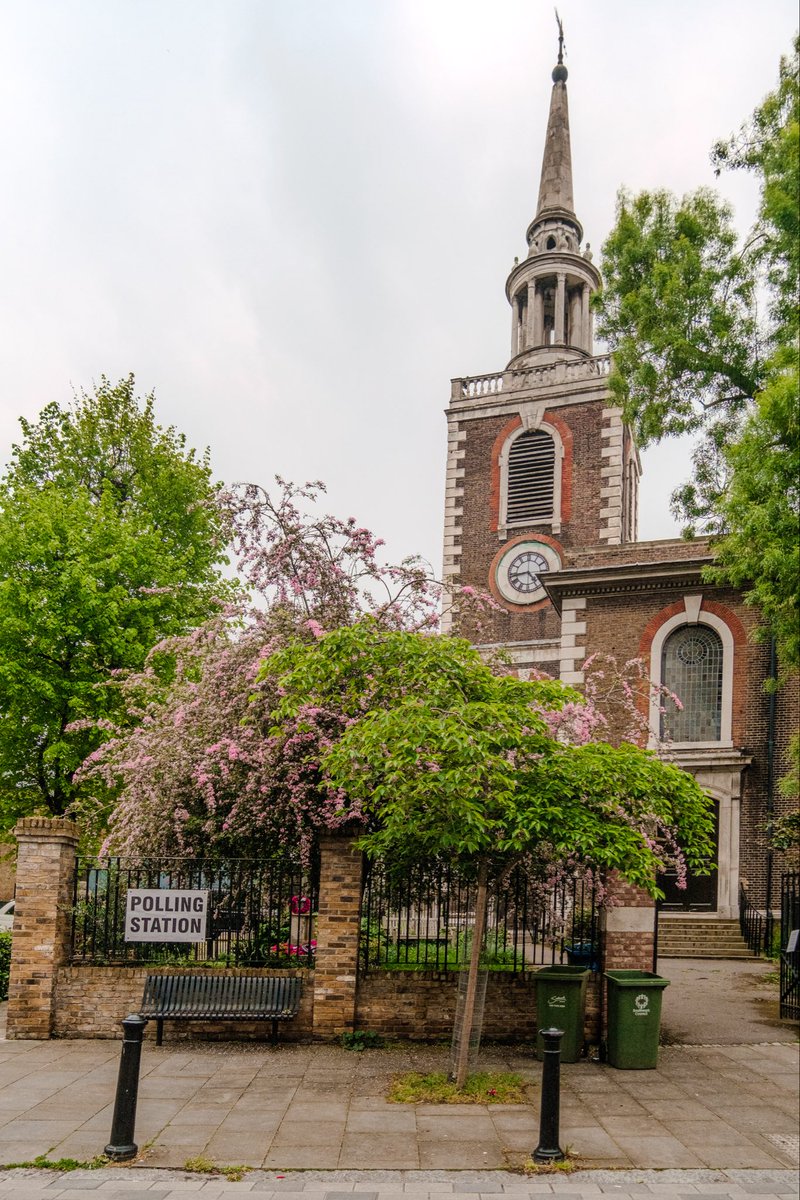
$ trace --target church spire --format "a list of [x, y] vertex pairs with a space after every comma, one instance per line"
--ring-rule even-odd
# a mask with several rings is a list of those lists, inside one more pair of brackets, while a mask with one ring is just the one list
[[568, 102], [566, 84], [568, 73], [563, 61], [563, 27], [556, 13], [559, 26], [559, 49], [558, 62], [552, 73], [553, 84], [543, 157], [537, 211], [537, 219], [545, 213], [555, 212], [571, 216], [576, 220], [574, 210]]
[[537, 209], [526, 235], [528, 250], [527, 259], [516, 263], [506, 283], [506, 293], [513, 310], [511, 363], [516, 370], [537, 362], [591, 356], [593, 352], [592, 320], [590, 302], [591, 295], [600, 285], [599, 273], [592, 263], [589, 246], [581, 253], [583, 231], [574, 209], [569, 117], [566, 84], [568, 73], [563, 61], [563, 27], [556, 13], [559, 29], [559, 59], [552, 73], [553, 82], [543, 156]]

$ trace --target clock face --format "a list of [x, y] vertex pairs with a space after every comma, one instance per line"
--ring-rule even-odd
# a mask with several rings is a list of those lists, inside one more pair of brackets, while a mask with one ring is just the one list
[[503, 599], [515, 605], [533, 605], [546, 598], [546, 592], [542, 582], [543, 575], [548, 572], [558, 571], [561, 566], [560, 556], [554, 547], [542, 541], [527, 538], [516, 540], [496, 557], [492, 568], [493, 582]]
[[526, 596], [531, 593], [538, 591], [541, 586], [539, 575], [549, 569], [549, 564], [547, 560], [542, 554], [532, 550], [524, 550], [513, 558], [508, 567], [508, 581], [512, 588]]

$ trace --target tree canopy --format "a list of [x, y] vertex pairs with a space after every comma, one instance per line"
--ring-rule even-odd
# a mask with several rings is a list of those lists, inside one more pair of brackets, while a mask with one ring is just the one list
[[141, 668], [153, 645], [205, 621], [230, 587], [219, 574], [225, 559], [225, 523], [217, 502], [207, 456], [198, 456], [175, 429], [156, 424], [153, 396], [137, 400], [132, 376], [115, 385], [103, 379], [93, 394], [82, 394], [69, 408], [50, 403], [35, 423], [21, 420], [23, 435], [0, 485], [0, 822], [5, 828], [38, 805], [60, 815], [76, 797], [75, 770], [102, 737], [102, 725], [117, 719], [123, 708], [115, 681], [124, 671]]
[[[692, 778], [630, 744], [616, 748], [598, 741], [608, 733], [597, 704], [628, 705], [627, 737], [639, 737], [638, 679], [621, 679], [617, 695], [605, 660], [596, 685], [590, 668], [586, 697], [555, 680], [519, 681], [500, 664], [488, 665], [466, 641], [439, 636], [430, 629], [437, 590], [419, 561], [381, 567], [375, 556], [378, 540], [355, 522], [303, 511], [303, 501], [317, 501], [317, 487], [298, 489], [281, 482], [275, 495], [244, 486], [231, 503], [237, 546], [258, 600], [249, 608], [218, 616], [166, 645], [176, 670], [167, 687], [149, 664], [122, 684], [134, 720], [109, 733], [80, 771], [88, 792], [97, 788], [96, 826], [105, 822], [104, 795], [117, 795], [105, 848], [124, 853], [223, 855], [276, 849], [307, 859], [318, 831], [352, 825], [372, 853], [405, 845], [417, 858], [440, 852], [467, 861], [492, 853], [504, 862], [521, 853], [621, 868], [652, 889], [663, 866], [684, 872], [683, 843], [692, 868], [709, 854], [707, 802]], [[463, 604], [481, 606], [469, 589]], [[88, 801], [81, 815], [93, 820]]]
[[[101, 834], [113, 807], [106, 845], [122, 852], [201, 855], [243, 854], [257, 846], [307, 854], [317, 829], [336, 819], [331, 807], [312, 785], [316, 768], [306, 760], [313, 739], [306, 733], [290, 740], [272, 732], [271, 714], [279, 699], [274, 680], [256, 680], [261, 663], [292, 641], [313, 642], [327, 630], [352, 624], [368, 613], [380, 629], [418, 629], [435, 627], [439, 594], [424, 563], [414, 557], [396, 565], [379, 562], [380, 541], [353, 518], [343, 519], [319, 512], [317, 503], [324, 489], [320, 483], [298, 487], [279, 479], [271, 493], [255, 485], [240, 485], [220, 497], [230, 518], [232, 541], [249, 593], [187, 634], [170, 637], [154, 647], [143, 668], [119, 683], [125, 710], [117, 724], [102, 731], [103, 740], [79, 772], [86, 799], [77, 806], [85, 826]], [[167, 654], [175, 670], [166, 687], [158, 663]], [[310, 785], [298, 792], [297, 776]]]
[[657, 895], [659, 873], [666, 869], [703, 868], [711, 855], [709, 801], [692, 777], [635, 745], [561, 740], [551, 719], [568, 705], [584, 705], [581, 695], [554, 679], [525, 680], [494, 672], [468, 643], [453, 638], [402, 631], [384, 631], [364, 622], [332, 632], [313, 644], [292, 644], [265, 662], [260, 675], [277, 680], [280, 701], [273, 716], [278, 730], [290, 739], [323, 726], [327, 732], [314, 746], [319, 764], [318, 784], [342, 816], [362, 824], [361, 846], [371, 854], [416, 860], [444, 855], [449, 861], [493, 860], [505, 863], [530, 854], [549, 864], [574, 862], [601, 872], [613, 869]]
[[735, 137], [717, 144], [712, 155], [717, 169], [751, 170], [759, 179], [761, 194], [757, 224], [742, 244], [736, 235], [729, 207], [712, 191], [703, 189], [680, 200], [664, 191], [619, 195], [617, 222], [603, 249], [604, 288], [596, 299], [599, 332], [615, 355], [610, 385], [643, 445], [680, 432], [701, 434], [693, 459], [693, 477], [673, 493], [673, 510], [687, 522], [687, 533], [714, 534], [717, 559], [715, 578], [744, 588], [748, 600], [761, 608], [768, 630], [777, 637], [785, 666], [798, 666], [800, 656], [796, 608], [800, 576], [797, 531], [800, 508], [800, 431], [798, 427], [798, 332], [797, 282], [800, 265], [800, 218], [797, 201], [800, 148], [798, 42], [791, 57], [781, 61], [779, 82]]

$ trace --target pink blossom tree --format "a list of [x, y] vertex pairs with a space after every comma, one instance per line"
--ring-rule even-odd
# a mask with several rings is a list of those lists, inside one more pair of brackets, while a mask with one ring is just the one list
[[[227, 494], [235, 545], [253, 596], [184, 636], [155, 646], [144, 671], [121, 680], [131, 724], [108, 732], [108, 739], [81, 768], [84, 782], [94, 785], [96, 824], [104, 822], [108, 797], [116, 797], [103, 849], [138, 854], [226, 855], [277, 848], [307, 863], [318, 831], [348, 826], [367, 853], [396, 859], [444, 857], [477, 869], [478, 903], [470, 969], [473, 984], [478, 968], [490, 868], [526, 860], [547, 887], [568, 874], [614, 870], [657, 895], [661, 872], [703, 869], [711, 852], [709, 805], [695, 780], [638, 746], [645, 733], [639, 705], [646, 683], [635, 661], [618, 673], [609, 661], [590, 663], [586, 696], [546, 676], [527, 681], [485, 662], [469, 642], [435, 633], [439, 589], [419, 559], [384, 568], [376, 558], [380, 543], [355, 521], [303, 513], [300, 503], [316, 501], [320, 484], [297, 490], [281, 481], [277, 498], [249, 485]], [[601, 695], [623, 713], [621, 745], [608, 744], [608, 722], [595, 701]], [[479, 619], [484, 600], [467, 589], [459, 598], [462, 620]]]
[[[317, 829], [337, 826], [336, 805], [315, 787], [314, 751], [341, 730], [337, 714], [304, 713], [293, 731], [273, 732], [271, 714], [279, 698], [273, 681], [257, 678], [261, 664], [289, 642], [312, 643], [328, 630], [346, 626], [368, 614], [379, 628], [434, 631], [438, 623], [440, 589], [429, 566], [417, 557], [387, 565], [379, 559], [382, 543], [352, 517], [345, 520], [320, 512], [321, 482], [298, 487], [278, 478], [273, 494], [254, 484], [237, 485], [220, 494], [245, 588], [238, 600], [185, 636], [166, 639], [153, 648], [142, 671], [112, 677], [105, 686], [122, 692], [127, 719], [119, 724], [103, 723], [104, 740], [79, 769], [80, 796], [71, 809], [96, 836], [103, 836], [103, 850], [124, 853], [226, 854], [257, 844], [289, 849], [307, 858]], [[480, 615], [487, 601], [470, 590], [455, 603]]]
[[[296, 487], [279, 479], [274, 496], [251, 484], [235, 488], [222, 495], [249, 595], [186, 635], [163, 641], [153, 649], [143, 671], [109, 682], [124, 693], [129, 721], [122, 727], [105, 726], [106, 741], [84, 762], [79, 778], [87, 798], [78, 810], [88, 827], [104, 833], [103, 850], [136, 854], [227, 855], [268, 846], [308, 861], [318, 831], [366, 818], [355, 791], [331, 786], [322, 763], [351, 727], [375, 712], [394, 711], [418, 691], [434, 693], [440, 681], [411, 673], [417, 651], [406, 661], [409, 645], [428, 650], [434, 641], [440, 590], [429, 568], [418, 558], [385, 567], [379, 560], [380, 541], [353, 519], [343, 520], [316, 511], [322, 484]], [[624, 714], [622, 737], [641, 742], [640, 692], [645, 685], [635, 662], [618, 673], [608, 661], [589, 670], [586, 697], [544, 677], [526, 691], [528, 705], [550, 740], [565, 746], [584, 746], [609, 738], [609, 726], [597, 700], [611, 697]], [[344, 673], [329, 663], [330, 634], [349, 629], [380, 639], [350, 656]], [[491, 602], [469, 587], [456, 594], [457, 617], [475, 627]], [[664, 825], [657, 836], [679, 878], [686, 872], [673, 834]], [[398, 662], [391, 658], [389, 633], [415, 634]], [[456, 663], [479, 658], [467, 644], [446, 638]], [[305, 657], [310, 673], [299, 689], [293, 664]], [[539, 838], [539, 849], [559, 861], [549, 842]], [[454, 664], [443, 669], [446, 683]], [[495, 664], [495, 675], [510, 672]]]

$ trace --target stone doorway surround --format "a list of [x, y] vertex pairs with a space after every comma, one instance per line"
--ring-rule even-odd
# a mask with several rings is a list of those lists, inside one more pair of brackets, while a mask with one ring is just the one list
[[[717, 906], [712, 915], [730, 919], [738, 917], [740, 815], [742, 794], [742, 772], [752, 761], [751, 757], [734, 748], [708, 749], [676, 749], [663, 756], [692, 775], [717, 804], [719, 813], [718, 841]], [[712, 914], [708, 909], [704, 912], [682, 914], [700, 919]]]

